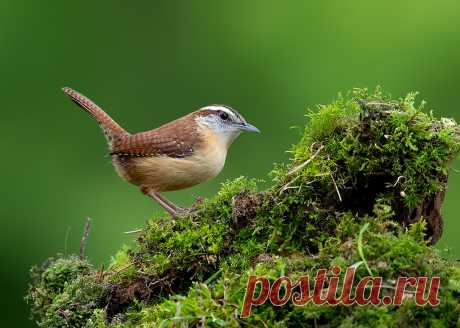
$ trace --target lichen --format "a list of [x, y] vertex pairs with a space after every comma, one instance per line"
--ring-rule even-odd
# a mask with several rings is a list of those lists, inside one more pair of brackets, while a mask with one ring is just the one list
[[[215, 197], [201, 201], [192, 214], [174, 220], [168, 216], [149, 220], [134, 246], [122, 248], [105, 272], [92, 269], [88, 263], [75, 257], [52, 259], [42, 268], [33, 271], [31, 285], [27, 299], [40, 326], [51, 327], [234, 327], [255, 326], [278, 327], [320, 326], [339, 327], [365, 327], [371, 322], [377, 327], [411, 327], [415, 319], [419, 327], [445, 327], [459, 325], [460, 267], [456, 262], [443, 258], [432, 246], [442, 235], [441, 206], [445, 195], [450, 164], [460, 151], [460, 128], [452, 119], [435, 119], [432, 113], [423, 113], [424, 102], [416, 106], [414, 92], [399, 100], [393, 100], [379, 88], [370, 95], [365, 89], [353, 90], [332, 103], [307, 114], [309, 120], [299, 144], [292, 146], [290, 163], [276, 165], [270, 174], [273, 184], [265, 191], [258, 191], [257, 181], [241, 177], [225, 183]], [[310, 304], [300, 307], [289, 305], [277, 309], [268, 304], [254, 308], [252, 316], [246, 319], [239, 318], [248, 277], [254, 274], [274, 279], [286, 275], [294, 279], [334, 265], [340, 267], [343, 275], [347, 267], [356, 266], [358, 278], [372, 274], [383, 278], [389, 284], [399, 276], [440, 276], [442, 283], [440, 295], [442, 304], [437, 307], [420, 307], [410, 300], [399, 306], [321, 306]]]

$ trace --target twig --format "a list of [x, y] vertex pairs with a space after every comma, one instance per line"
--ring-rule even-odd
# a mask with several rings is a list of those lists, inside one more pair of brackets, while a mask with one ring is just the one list
[[88, 217], [85, 224], [82, 238], [80, 244], [80, 260], [84, 260], [85, 258], [86, 245], [87, 243], [90, 227], [91, 223], [91, 219]]
[[402, 179], [406, 179], [405, 176], [399, 176], [394, 184], [388, 183], [388, 188], [394, 187], [392, 188], [394, 188], [400, 183]]
[[343, 200], [338, 187], [336, 182], [332, 174], [332, 172], [330, 175], [334, 184], [335, 188], [339, 198], [340, 202], [344, 201]]
[[139, 233], [143, 231], [143, 229], [138, 229], [136, 230], [124, 232], [126, 234], [134, 234]]
[[67, 255], [68, 245], [68, 241], [71, 229], [70, 225], [67, 229], [65, 237], [65, 242], [64, 255], [68, 256]]
[[286, 190], [291, 188], [290, 186], [300, 177], [298, 176], [296, 177], [289, 182], [287, 183], [280, 189], [279, 194], [280, 196], [285, 190], [286, 192]]
[[312, 156], [306, 161], [298, 166], [294, 168], [288, 172], [288, 175], [291, 175], [299, 170], [303, 168], [311, 162], [320, 152], [324, 147], [324, 145], [321, 145], [318, 149], [313, 156]]
[[[121, 268], [114, 272], [111, 272], [108, 274], [113, 275], [117, 275], [122, 272], [128, 269], [133, 266], [135, 265], [132, 263], [129, 264]], [[144, 272], [138, 271], [142, 273]]]

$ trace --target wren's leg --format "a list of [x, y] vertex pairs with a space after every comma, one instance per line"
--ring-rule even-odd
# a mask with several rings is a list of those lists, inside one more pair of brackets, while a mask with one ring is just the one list
[[141, 187], [140, 189], [142, 192], [144, 194], [155, 200], [174, 218], [178, 217], [181, 213], [182, 214], [188, 213], [188, 210], [183, 208], [176, 205], [172, 202], [168, 200], [157, 192], [147, 187]]
[[156, 201], [174, 218], [178, 217], [179, 212], [176, 206], [172, 203], [168, 201], [165, 202], [165, 199], [158, 193], [146, 187], [141, 187], [140, 189], [143, 193]]
[[149, 196], [157, 201], [173, 218], [176, 218], [178, 215], [179, 214], [177, 210], [173, 208], [168, 204], [163, 201], [161, 197], [160, 198], [158, 193], [156, 193], [152, 192]]

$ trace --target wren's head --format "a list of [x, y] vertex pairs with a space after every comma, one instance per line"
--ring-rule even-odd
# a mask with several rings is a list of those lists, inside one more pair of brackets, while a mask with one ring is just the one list
[[239, 136], [242, 131], [257, 132], [261, 132], [256, 127], [250, 124], [235, 110], [230, 107], [223, 105], [211, 105], [202, 108], [196, 112], [196, 122], [210, 129], [220, 141], [228, 147], [230, 146], [235, 139]]

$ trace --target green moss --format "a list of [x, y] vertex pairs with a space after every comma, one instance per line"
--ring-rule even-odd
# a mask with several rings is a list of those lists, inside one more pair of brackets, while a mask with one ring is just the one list
[[182, 272], [193, 270], [192, 274], [202, 278], [215, 269], [219, 258], [225, 252], [224, 248], [233, 228], [232, 204], [234, 197], [243, 192], [255, 192], [256, 182], [242, 177], [223, 184], [221, 189], [217, 195], [199, 205], [197, 213], [179, 220], [167, 219], [150, 221], [139, 239], [139, 249], [134, 253], [136, 268], [141, 272], [153, 276], [161, 277], [173, 270]]
[[112, 275], [111, 282], [120, 282], [134, 278], [136, 274], [135, 266], [132, 260], [132, 251], [129, 247], [125, 245], [117, 253], [112, 259], [108, 270]]
[[[458, 301], [460, 294], [460, 266], [440, 256], [430, 245], [438, 240], [442, 232], [442, 218], [440, 212], [451, 162], [460, 151], [460, 129], [453, 120], [436, 118], [423, 112], [423, 104], [415, 105], [415, 93], [394, 101], [379, 89], [370, 95], [366, 89], [356, 89], [330, 104], [309, 112], [304, 135], [292, 149], [292, 159], [288, 164], [276, 165], [271, 174], [273, 186], [262, 192], [257, 191], [257, 182], [242, 177], [225, 183], [217, 195], [200, 203], [193, 214], [173, 220], [167, 217], [151, 219], [140, 235], [135, 246], [122, 249], [114, 258], [108, 270], [102, 275], [91, 270], [89, 265], [74, 258], [54, 260], [40, 270], [35, 270], [28, 300], [43, 327], [61, 327], [71, 324], [76, 327], [232, 327], [255, 326], [278, 327], [318, 326], [343, 327], [367, 327], [370, 321], [376, 327], [410, 327], [414, 321], [421, 327], [454, 326], [459, 322]], [[284, 274], [294, 279], [302, 275], [312, 276], [317, 269], [335, 266], [342, 268], [342, 278], [346, 268], [353, 265], [357, 268], [357, 278], [372, 274], [383, 278], [388, 285], [400, 275], [442, 277], [441, 306], [434, 308], [417, 306], [410, 300], [400, 307], [383, 307], [307, 306], [275, 308], [269, 305], [254, 308], [253, 316], [244, 320], [239, 318], [248, 276], [253, 274], [266, 276], [273, 280]]]
[[[448, 281], [459, 281], [458, 266], [451, 262], [444, 260], [420, 238], [420, 230], [425, 223], [417, 223], [406, 230], [387, 221], [374, 220], [368, 219], [369, 228], [365, 243], [365, 254], [373, 270], [387, 281], [404, 272], [413, 273], [422, 276], [441, 276], [444, 283], [442, 287], [442, 305], [438, 308], [420, 308], [410, 300], [402, 307], [378, 307], [340, 306], [336, 307], [320, 306], [309, 304], [304, 307], [287, 306], [276, 310], [270, 305], [254, 308], [253, 316], [243, 321], [236, 315], [241, 308], [248, 276], [254, 275], [270, 277], [272, 282], [280, 276], [287, 275], [295, 279], [302, 275], [312, 276], [315, 269], [339, 265], [344, 270], [360, 261], [356, 240], [355, 229], [351, 229], [352, 235], [342, 234], [342, 238], [332, 238], [316, 257], [298, 254], [290, 257], [273, 256], [256, 264], [243, 273], [225, 271], [220, 274], [220, 278], [212, 282], [196, 283], [190, 288], [186, 296], [176, 295], [170, 297], [160, 304], [144, 307], [141, 311], [131, 314], [132, 323], [126, 323], [125, 327], [135, 326], [150, 327], [175, 327], [183, 325], [213, 327], [237, 327], [249, 325], [273, 327], [292, 327], [327, 324], [332, 327], [368, 327], [371, 321], [373, 327], [412, 327], [415, 319], [423, 327], [439, 326], [444, 327], [455, 326], [459, 319], [457, 310], [459, 293], [458, 286], [454, 286]], [[357, 273], [358, 279], [367, 275], [367, 270], [359, 265]]]
[[93, 314], [94, 310], [100, 306], [104, 290], [104, 285], [93, 277], [87, 277], [81, 276], [70, 283], [66, 285], [62, 292], [55, 297], [50, 305], [47, 309], [42, 321], [40, 322], [40, 326], [47, 327], [67, 327], [72, 328], [85, 326], [87, 321]]
[[103, 283], [97, 281], [92, 276], [92, 268], [89, 263], [74, 256], [68, 257], [59, 257], [55, 259], [50, 259], [40, 267], [35, 267], [31, 270], [32, 282], [29, 289], [29, 293], [26, 299], [31, 306], [33, 315], [37, 317], [39, 326], [46, 327], [83, 327], [86, 321], [92, 314], [93, 310], [97, 307], [103, 292]]
[[41, 316], [45, 313], [47, 308], [52, 302], [55, 297], [61, 293], [66, 285], [67, 284], [75, 279], [80, 275], [84, 275], [90, 273], [91, 267], [86, 261], [80, 261], [77, 257], [65, 258], [59, 257], [56, 259], [51, 258], [39, 267], [33, 267], [31, 270], [31, 283], [29, 289], [29, 293], [26, 299], [31, 306], [33, 314]]

